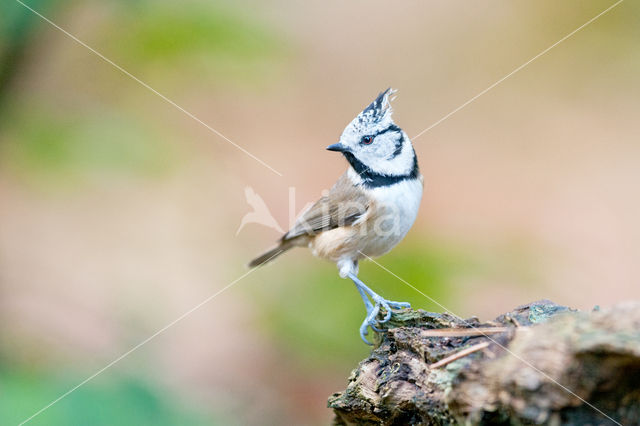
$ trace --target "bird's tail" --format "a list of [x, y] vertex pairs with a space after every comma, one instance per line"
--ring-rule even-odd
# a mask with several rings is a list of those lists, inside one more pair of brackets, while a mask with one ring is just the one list
[[251, 268], [259, 266], [265, 264], [274, 259], [286, 251], [293, 247], [293, 245], [286, 242], [284, 242], [279, 245], [261, 255], [249, 262], [248, 266]]

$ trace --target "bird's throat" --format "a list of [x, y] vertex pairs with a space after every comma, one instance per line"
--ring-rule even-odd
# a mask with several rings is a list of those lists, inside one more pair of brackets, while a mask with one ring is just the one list
[[372, 170], [358, 159], [350, 152], [343, 152], [343, 154], [361, 181], [362, 185], [368, 188], [374, 188], [378, 187], [389, 186], [406, 180], [419, 178], [419, 169], [417, 159], [414, 153], [414, 159], [413, 166], [410, 172], [402, 175], [389, 175], [376, 172]]

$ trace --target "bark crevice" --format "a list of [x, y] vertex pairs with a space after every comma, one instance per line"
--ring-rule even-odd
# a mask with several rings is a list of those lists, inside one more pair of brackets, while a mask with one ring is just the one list
[[538, 301], [519, 307], [486, 323], [474, 318], [463, 320], [450, 315], [406, 309], [393, 316], [383, 332], [375, 335], [376, 346], [349, 376], [347, 389], [331, 396], [328, 405], [335, 412], [335, 425], [478, 424], [546, 424], [561, 425], [640, 424], [640, 303], [629, 302], [607, 309], [581, 312], [547, 301]]

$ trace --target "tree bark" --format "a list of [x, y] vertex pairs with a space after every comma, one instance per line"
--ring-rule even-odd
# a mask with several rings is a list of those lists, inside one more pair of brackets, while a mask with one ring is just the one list
[[457, 424], [526, 425], [530, 424], [575, 425], [640, 424], [640, 303], [626, 303], [604, 310], [580, 312], [546, 301], [539, 301], [521, 307], [483, 324], [476, 318], [463, 320], [454, 316], [407, 309], [395, 314], [382, 333], [375, 334], [376, 346], [351, 374], [346, 390], [331, 396], [328, 404], [335, 412], [334, 425], [402, 425], [411, 424], [440, 425]]

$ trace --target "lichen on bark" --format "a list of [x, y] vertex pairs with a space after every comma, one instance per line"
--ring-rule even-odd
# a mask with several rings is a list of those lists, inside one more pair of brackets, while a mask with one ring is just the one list
[[546, 301], [539, 301], [519, 307], [489, 322], [480, 322], [477, 318], [463, 319], [448, 315], [406, 309], [394, 315], [383, 332], [375, 335], [376, 344], [370, 355], [351, 372], [346, 390], [332, 395], [328, 404], [335, 412], [335, 425], [397, 425], [500, 424], [509, 425], [542, 424], [563, 425], [640, 424], [640, 303], [626, 303], [608, 309], [581, 312]]

